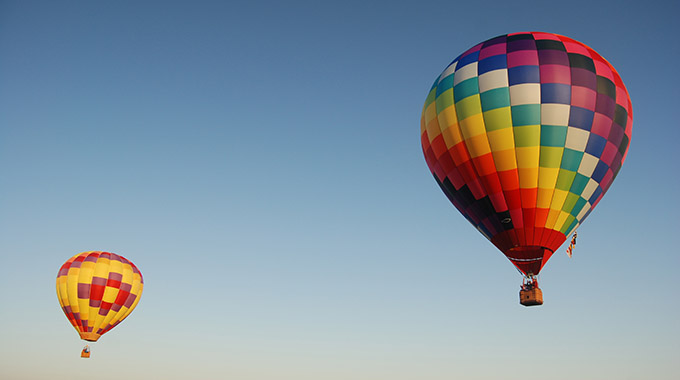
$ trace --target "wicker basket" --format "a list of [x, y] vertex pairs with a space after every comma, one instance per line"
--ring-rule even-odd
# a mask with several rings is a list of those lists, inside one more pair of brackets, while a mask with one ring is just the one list
[[543, 303], [542, 290], [536, 287], [529, 290], [520, 290], [520, 304], [527, 306], [531, 306], [542, 305]]

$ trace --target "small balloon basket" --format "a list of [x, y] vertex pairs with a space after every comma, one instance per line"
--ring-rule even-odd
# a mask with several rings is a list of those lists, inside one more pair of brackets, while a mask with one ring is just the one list
[[86, 345], [81, 352], [81, 358], [90, 358], [90, 356], [91, 354], [89, 345]]
[[530, 278], [525, 278], [521, 287], [519, 295], [520, 299], [520, 303], [524, 306], [537, 306], [543, 304], [543, 297], [541, 289], [538, 286], [537, 280], [532, 277], [528, 277]]

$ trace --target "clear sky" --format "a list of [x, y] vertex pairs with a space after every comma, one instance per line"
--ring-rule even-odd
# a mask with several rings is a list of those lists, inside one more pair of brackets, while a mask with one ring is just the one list
[[[4, 379], [172, 379], [307, 380], [676, 379], [680, 369], [680, 314], [677, 241], [680, 206], [678, 100], [680, 96], [677, 1], [315, 1], [0, 1], [0, 298], [0, 376]], [[627, 160], [609, 192], [579, 230], [579, 239], [572, 260], [560, 249], [540, 274], [546, 304], [529, 309], [517, 304], [521, 277], [508, 260], [458, 213], [435, 184], [422, 155], [419, 138], [421, 109], [432, 82], [453, 58], [474, 44], [500, 34], [531, 30], [564, 34], [592, 46], [618, 69], [631, 95], [634, 113], [633, 137]], [[93, 250], [113, 251], [133, 261], [145, 276], [143, 299], [129, 318], [94, 344], [92, 360], [79, 359], [82, 343], [59, 307], [54, 287], [58, 267], [73, 254]]]

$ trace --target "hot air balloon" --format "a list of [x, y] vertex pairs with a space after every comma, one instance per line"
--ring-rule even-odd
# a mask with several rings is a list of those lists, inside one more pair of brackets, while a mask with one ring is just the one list
[[[142, 274], [135, 265], [124, 257], [112, 253], [96, 251], [91, 251], [75, 255], [64, 263], [58, 273], [56, 281], [56, 289], [59, 302], [66, 316], [83, 340], [95, 342], [104, 334], [120, 323], [129, 315], [139, 302], [143, 288], [143, 281]], [[87, 345], [81, 356], [90, 357], [90, 349]]]
[[573, 231], [577, 229], [609, 189], [627, 156], [632, 130], [632, 105], [627, 91], [615, 68], [591, 48], [570, 38], [552, 33], [522, 32], [498, 36], [478, 44], [458, 56], [437, 78], [426, 99], [421, 118], [421, 142], [426, 162], [436, 181], [448, 198], [470, 223], [499, 249], [525, 277], [523, 291], [535, 291], [522, 305], [542, 304], [542, 295], [535, 279], [549, 259]]

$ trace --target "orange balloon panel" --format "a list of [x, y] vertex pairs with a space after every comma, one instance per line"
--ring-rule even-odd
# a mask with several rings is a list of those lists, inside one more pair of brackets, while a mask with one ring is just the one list
[[77, 254], [63, 264], [57, 276], [56, 287], [58, 298], [61, 306], [68, 319], [84, 340], [97, 341], [99, 337], [123, 321], [133, 311], [140, 299], [143, 288], [143, 281], [142, 274], [133, 263], [121, 256], [106, 252], [93, 251]]

